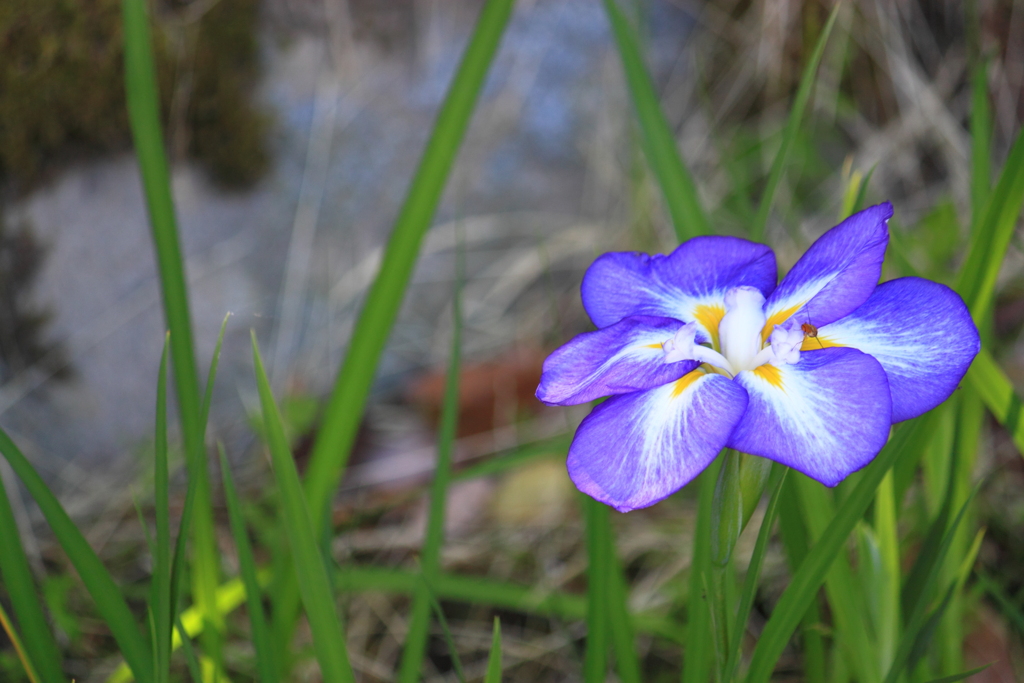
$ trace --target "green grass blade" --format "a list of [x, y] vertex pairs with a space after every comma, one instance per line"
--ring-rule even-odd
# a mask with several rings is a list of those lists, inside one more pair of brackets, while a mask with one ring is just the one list
[[437, 600], [429, 584], [425, 581], [430, 602], [430, 605], [437, 619], [447, 646], [452, 664], [459, 682], [460, 683], [466, 683], [465, 675], [457, 649], [445, 616], [440, 604]]
[[712, 679], [712, 659], [714, 644], [711, 615], [705, 595], [705, 587], [711, 565], [710, 554], [711, 512], [715, 487], [723, 459], [718, 456], [699, 477], [699, 488], [698, 509], [694, 533], [694, 545], [689, 580], [689, 591], [687, 599], [687, 622], [682, 683], [705, 683]]
[[241, 577], [245, 586], [247, 604], [251, 629], [251, 639], [255, 651], [260, 683], [276, 683], [278, 679], [274, 646], [267, 623], [261, 598], [262, 591], [258, 579], [255, 561], [239, 499], [229, 464], [222, 446], [218, 444], [225, 499], [231, 528], [236, 547]]
[[877, 643], [878, 651], [877, 658], [882, 670], [888, 670], [892, 663], [899, 634], [900, 622], [900, 555], [897, 519], [897, 502], [895, 496], [894, 476], [891, 470], [883, 479], [876, 494], [874, 512], [874, 529], [878, 542], [881, 570], [879, 595], [870, 597], [878, 606]]
[[203, 678], [201, 666], [190, 638], [182, 622], [180, 615], [176, 615], [175, 620], [175, 625], [186, 661], [186, 665], [193, 681], [197, 683], [206, 683]]
[[440, 571], [441, 561], [441, 550], [444, 540], [444, 521], [453, 450], [458, 420], [459, 404], [459, 384], [462, 328], [461, 307], [461, 296], [463, 257], [459, 250], [456, 283], [453, 299], [452, 339], [437, 444], [437, 460], [430, 493], [427, 526], [421, 557], [421, 567], [425, 580], [422, 588], [415, 594], [409, 628], [402, 657], [399, 680], [406, 683], [415, 683], [419, 678], [426, 647], [429, 628], [429, 600], [433, 599], [427, 588]]
[[303, 603], [312, 633], [315, 651], [325, 683], [352, 682], [354, 677], [347, 655], [344, 636], [324, 561], [318, 546], [318, 540], [283, 426], [261, 359], [254, 332], [252, 336], [253, 355], [257, 384], [263, 412], [265, 433], [280, 494], [283, 514], [288, 531], [292, 557]]
[[931, 415], [927, 414], [900, 427], [875, 459], [863, 472], [855, 487], [846, 497], [817, 543], [812, 547], [778, 602], [761, 635], [753, 653], [746, 683], [767, 683], [775, 664], [793, 632], [808, 609], [832, 564], [845, 544], [847, 538], [870, 504], [881, 481], [893, 465], [930, 427]]
[[[219, 572], [210, 498], [210, 486], [201, 419], [200, 396], [189, 310], [186, 280], [170, 184], [170, 175], [159, 118], [159, 101], [146, 0], [122, 0], [124, 38], [125, 84], [128, 116], [143, 183], [155, 250], [166, 321], [171, 334], [170, 343], [181, 425], [187, 457], [190, 493], [194, 490], [190, 516], [193, 532], [193, 574], [195, 599], [213, 625], [219, 625], [214, 601]], [[208, 629], [206, 633], [216, 652], [214, 630]]]
[[701, 205], [696, 186], [681, 157], [675, 137], [662, 111], [654, 85], [647, 71], [634, 29], [614, 0], [604, 0], [604, 6], [612, 29], [639, 124], [643, 150], [650, 166], [659, 183], [678, 240], [684, 241], [692, 237], [712, 232], [707, 216]]
[[802, 119], [811, 95], [818, 67], [821, 61], [828, 38], [837, 19], [841, 3], [836, 3], [820, 35], [809, 60], [805, 66], [795, 98], [785, 127], [783, 131], [780, 147], [772, 163], [765, 189], [760, 202], [757, 215], [751, 230], [751, 239], [759, 241], [763, 238], [776, 191], [781, 180], [793, 143], [799, 132]]
[[[891, 666], [885, 679], [885, 683], [895, 683], [910, 660], [913, 651], [921, 648], [919, 637], [930, 619], [927, 610], [929, 596], [940, 575], [943, 562], [954, 540], [958, 527], [974, 497], [973, 492], [960, 508], [954, 520], [945, 531], [941, 544], [934, 556], [930, 559], [926, 574], [921, 579], [922, 586], [918, 592], [919, 598], [910, 606], [905, 633], [898, 646]], [[942, 605], [947, 605], [956, 586], [950, 586]], [[941, 610], [937, 610], [935, 617], [941, 615]]]
[[971, 146], [971, 195], [972, 225], [978, 225], [991, 189], [991, 154], [992, 120], [991, 107], [988, 96], [987, 65], [984, 61], [980, 61], [973, 66], [971, 77], [971, 90], [972, 104], [970, 116]]
[[1009, 379], [995, 361], [987, 349], [982, 348], [969, 369], [967, 377], [978, 393], [988, 409], [996, 419], [1009, 433], [1019, 453], [1024, 457], [1024, 405]]
[[221, 325], [211, 360], [200, 411], [201, 423], [200, 430], [205, 435], [212, 401], [212, 394], [215, 383], [223, 341], [226, 331], [226, 326], [232, 313], [227, 313], [224, 318]]
[[501, 627], [499, 617], [495, 616], [494, 621], [491, 646], [489, 654], [488, 661], [484, 683], [501, 683], [502, 673]]
[[1024, 131], [1019, 130], [995, 187], [989, 195], [979, 222], [972, 227], [971, 242], [966, 260], [960, 272], [956, 289], [969, 305], [975, 321], [980, 326], [988, 314], [988, 309], [992, 302], [997, 277], [1024, 200]]
[[460, 481], [503, 473], [538, 459], [558, 457], [565, 458], [567, 451], [572, 439], [571, 435], [566, 434], [532, 443], [522, 445], [490, 456], [478, 463], [465, 468], [453, 474], [451, 478], [452, 482]]
[[[21, 639], [18, 635], [11, 620], [1, 604], [0, 605], [0, 626], [6, 634], [23, 668], [30, 683], [43, 683], [43, 679], [41, 679], [31, 661]], [[63, 679], [59, 677], [53, 681], [60, 681]], [[59, 662], [55, 658], [54, 663]]]
[[1024, 634], [1024, 610], [1018, 605], [1013, 600], [999, 584], [984, 573], [980, 572], [977, 575], [978, 584], [997, 604], [1004, 617], [1020, 634]]
[[17, 649], [23, 643], [26, 651], [19, 652], [27, 671], [34, 663], [41, 683], [55, 683], [65, 680], [61, 668], [62, 654], [50, 630], [17, 525], [4, 482], [0, 479], [0, 572], [14, 612], [24, 635], [24, 641], [17, 641], [13, 626], [6, 627]]
[[587, 578], [587, 634], [584, 661], [583, 678], [586, 683], [604, 683], [607, 671], [608, 640], [610, 633], [607, 587], [609, 583], [607, 554], [609, 549], [608, 538], [608, 507], [588, 496], [581, 494], [582, 498], [588, 559]]
[[734, 681], [736, 670], [739, 664], [743, 636], [757, 590], [760, 574], [775, 518], [778, 511], [779, 501], [788, 468], [777, 463], [773, 463], [767, 487], [770, 492], [769, 502], [758, 535], [741, 591], [736, 621], [737, 626], [733, 631], [727, 654], [726, 675], [724, 681]]
[[140, 683], [152, 683], [152, 654], [128, 606], [109, 573], [84, 537], [40, 476], [6, 433], [0, 429], [0, 450], [36, 502], [54, 534], [95, 602], [97, 611], [108, 627], [126, 661]]
[[169, 505], [169, 482], [166, 383], [168, 352], [168, 340], [166, 336], [159, 369], [156, 408], [154, 456], [154, 511], [156, 530], [155, 546], [153, 551], [154, 563], [150, 602], [153, 624], [155, 683], [166, 683], [169, 677], [172, 631], [171, 551]]
[[619, 680], [623, 683], [641, 683], [640, 663], [637, 657], [633, 631], [629, 617], [626, 577], [616, 551], [615, 540], [608, 513], [605, 513], [605, 522], [608, 526], [605, 536], [606, 546], [605, 550], [607, 587], [607, 598], [606, 602], [612, 647], [616, 661], [616, 669], [619, 674]]
[[447, 95], [383, 256], [378, 274], [369, 292], [355, 327], [347, 353], [327, 406], [322, 426], [314, 444], [305, 480], [306, 492], [316, 531], [320, 531], [326, 506], [342, 475], [365, 405], [380, 356], [395, 320], [424, 235], [428, 229], [488, 70], [512, 10], [513, 0], [488, 0], [482, 10], [475, 29]]
[[927, 682], [928, 683], [956, 683], [959, 681], [964, 680], [981, 672], [991, 666], [995, 662], [993, 662], [968, 671], [938, 678]]

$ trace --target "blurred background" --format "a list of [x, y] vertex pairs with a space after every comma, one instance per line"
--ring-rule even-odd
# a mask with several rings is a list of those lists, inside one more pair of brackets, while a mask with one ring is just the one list
[[[643, 155], [607, 18], [597, 0], [525, 0], [517, 4], [383, 359], [355, 452], [335, 506], [335, 558], [408, 566], [421, 544], [450, 330], [456, 248], [466, 250], [464, 357], [456, 468], [521, 443], [556, 438], [514, 473], [457, 484], [451, 488], [445, 567], [549, 588], [579, 589], [585, 567], [575, 490], [564, 472], [564, 440], [587, 410], [543, 408], [533, 397], [545, 353], [590, 327], [577, 295], [582, 273], [596, 255], [612, 249], [668, 252], [676, 242]], [[208, 364], [224, 314], [230, 313], [209, 431], [237, 465], [253, 519], [264, 513], [269, 472], [253, 414], [259, 414], [248, 337], [255, 329], [301, 466], [367, 287], [481, 3], [474, 0], [159, 0], [151, 2], [166, 140], [173, 162], [174, 196], [187, 263], [199, 364]], [[147, 218], [124, 106], [119, 0], [3, 0], [0, 20], [0, 422], [45, 474], [94, 545], [128, 584], [148, 571], [134, 502], [147, 497], [156, 378], [164, 325]], [[936, 280], [948, 282], [961, 258], [970, 215], [969, 58], [986, 58], [997, 169], [1024, 116], [1024, 3], [1007, 0], [850, 0], [841, 8], [766, 236], [784, 270], [836, 220], [851, 177], [869, 177], [866, 202], [893, 201], [893, 257]], [[747, 234], [802, 71], [833, 3], [826, 0], [636, 0], [631, 8], [666, 113], [718, 233]], [[1024, 464], [1009, 440], [993, 429], [979, 457], [980, 521], [989, 528], [979, 561], [1011, 600], [1024, 605]], [[689, 563], [693, 497], [686, 492], [651, 509], [614, 518], [636, 609], [664, 607]], [[14, 497], [34, 563], [51, 568], [45, 595], [85, 681], [101, 680], [115, 662], [80, 590], [32, 506]], [[581, 623], [503, 612], [508, 675], [523, 681], [569, 681], [579, 670]], [[365, 593], [348, 603], [350, 655], [363, 680], [390, 680], [403, 640], [408, 599]], [[971, 610], [968, 662], [1001, 662], [973, 680], [1024, 680], [1023, 627], [999, 603], [979, 593]], [[1011, 376], [1024, 382], [1024, 252], [1015, 238], [1001, 276], [993, 349]], [[460, 651], [486, 657], [493, 609], [445, 604]], [[676, 676], [678, 646], [641, 635], [645, 672]], [[787, 581], [781, 551], [769, 553], [762, 600], [772, 603]], [[451, 669], [442, 640], [434, 638], [428, 674], [439, 680]], [[224, 517], [225, 564], [234, 562]]]

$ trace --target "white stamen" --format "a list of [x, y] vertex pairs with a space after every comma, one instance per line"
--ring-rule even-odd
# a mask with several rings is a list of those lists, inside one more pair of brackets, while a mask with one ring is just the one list
[[757, 288], [746, 286], [729, 289], [725, 296], [725, 304], [726, 312], [719, 325], [719, 337], [723, 354], [737, 371], [750, 370], [760, 365], [754, 362], [762, 348], [761, 332], [766, 322], [766, 316], [763, 310], [764, 296]]
[[662, 344], [665, 363], [673, 363], [686, 360], [695, 360], [715, 366], [725, 370], [731, 375], [736, 374], [732, 366], [726, 358], [714, 350], [695, 343], [696, 329], [696, 322], [691, 322], [679, 328], [675, 335]]

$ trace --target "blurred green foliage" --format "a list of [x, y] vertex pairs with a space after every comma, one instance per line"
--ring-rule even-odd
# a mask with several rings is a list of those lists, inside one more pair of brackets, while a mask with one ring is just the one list
[[[129, 149], [130, 139], [124, 98], [120, 0], [7, 0], [0, 5], [0, 94], [0, 178], [23, 190], [30, 188], [59, 164], [77, 158]], [[191, 4], [175, 0], [159, 5], [155, 48], [163, 118], [181, 144], [181, 151], [202, 164], [215, 182], [224, 187], [242, 188], [258, 180], [268, 167], [265, 139], [269, 121], [253, 104], [251, 93], [260, 69], [257, 39], [258, 5], [254, 0], [221, 0], [199, 15]]]

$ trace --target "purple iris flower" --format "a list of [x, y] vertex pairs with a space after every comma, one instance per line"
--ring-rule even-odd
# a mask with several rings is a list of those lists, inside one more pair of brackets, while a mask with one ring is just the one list
[[919, 416], [951, 396], [980, 347], [979, 334], [962, 299], [945, 285], [909, 276], [879, 284], [893, 206], [886, 202], [853, 215], [818, 239], [778, 285], [775, 255], [768, 246], [733, 237], [707, 236], [691, 239], [666, 256], [621, 251], [600, 256], [586, 272], [581, 287], [584, 307], [598, 330], [580, 335], [548, 356], [536, 396], [549, 405], [574, 405], [609, 396], [581, 422], [568, 453], [568, 472], [579, 490], [623, 512], [650, 506], [690, 482], [726, 447], [780, 462], [830, 487], [869, 463], [887, 442], [891, 424]]

